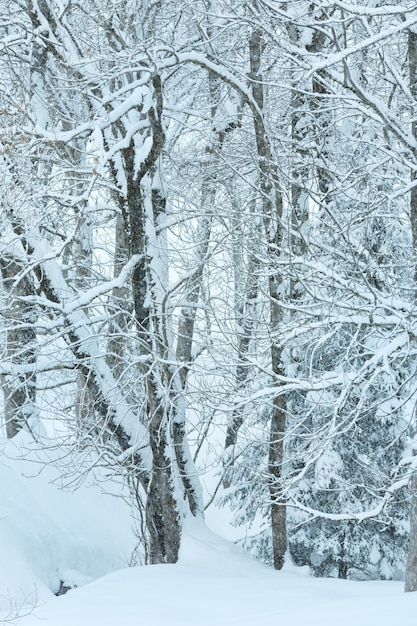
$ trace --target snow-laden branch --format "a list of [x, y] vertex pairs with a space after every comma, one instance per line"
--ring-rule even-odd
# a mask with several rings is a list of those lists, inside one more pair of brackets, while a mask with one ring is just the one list
[[388, 27], [356, 44], [334, 53], [327, 54], [325, 58], [320, 61], [311, 60], [311, 69], [308, 76], [310, 78], [319, 71], [329, 68], [343, 61], [349, 57], [376, 44], [391, 38], [395, 35], [405, 32], [417, 24], [417, 13], [395, 26]]
[[341, 0], [333, 0], [330, 2], [324, 2], [323, 5], [327, 5], [332, 7], [336, 6], [350, 14], [368, 17], [386, 17], [390, 15], [395, 15], [402, 17], [409, 13], [413, 13], [415, 10], [415, 6], [409, 7], [402, 5], [393, 5], [385, 4], [380, 7], [364, 6], [357, 4], [344, 2]]
[[[87, 316], [80, 308], [82, 302], [88, 303], [103, 291], [99, 288], [90, 290], [87, 297], [67, 303], [62, 302], [68, 346], [76, 358], [76, 362], [81, 360], [83, 366], [87, 367], [93, 376], [100, 393], [108, 408], [109, 414], [107, 419], [112, 421], [114, 427], [123, 429], [131, 448], [139, 459], [138, 471], [149, 470], [151, 466], [150, 461], [151, 455], [148, 446], [148, 435], [147, 430], [126, 400], [125, 395], [120, 389], [106, 361], [105, 355], [100, 348]], [[51, 253], [49, 245], [39, 234], [32, 231], [27, 240], [31, 258], [41, 267], [43, 289], [49, 299], [60, 302], [62, 295], [69, 293], [69, 288], [56, 261], [51, 259]], [[138, 258], [133, 258], [122, 271], [122, 276], [114, 280], [120, 286], [133, 269]]]
[[105, 281], [96, 286], [91, 288], [74, 298], [66, 302], [62, 308], [62, 313], [65, 315], [69, 315], [81, 308], [86, 307], [96, 299], [110, 292], [114, 289], [123, 287], [133, 271], [136, 265], [141, 259], [141, 255], [133, 255], [120, 271], [118, 276], [108, 281]]
[[216, 76], [221, 79], [239, 94], [252, 111], [252, 113], [262, 127], [265, 133], [266, 140], [268, 135], [264, 126], [263, 115], [250, 89], [246, 83], [242, 81], [225, 67], [213, 61], [202, 53], [189, 51], [177, 54], [173, 52], [172, 57], [159, 63], [158, 65], [160, 69], [173, 67], [177, 65], [191, 64], [199, 66], [211, 72]]
[[397, 492], [408, 486], [411, 476], [411, 472], [408, 476], [397, 481], [387, 488], [384, 494], [376, 506], [369, 510], [355, 513], [328, 513], [321, 510], [312, 508], [305, 505], [294, 497], [291, 493], [288, 498], [287, 505], [303, 511], [312, 517], [317, 517], [334, 521], [346, 521], [353, 520], [358, 522], [362, 522], [368, 519], [372, 519], [377, 517], [381, 514]]
[[48, 358], [44, 357], [39, 357], [36, 362], [30, 363], [14, 363], [4, 360], [0, 364], [0, 375], [8, 375], [17, 376], [43, 373], [66, 369], [69, 370], [74, 370], [75, 366], [74, 361], [52, 361]]
[[[408, 331], [403, 331], [378, 350], [367, 360], [363, 364], [357, 371], [326, 371], [319, 375], [308, 378], [303, 378], [274, 374], [274, 379], [277, 384], [269, 385], [243, 396], [236, 396], [236, 405], [242, 408], [250, 402], [269, 401], [278, 396], [283, 395], [295, 390], [302, 392], [320, 392], [334, 388], [343, 388], [343, 398], [351, 387], [356, 384], [362, 384], [369, 374], [382, 372], [389, 373], [388, 359], [396, 355], [404, 353], [404, 349], [410, 345], [410, 337]], [[258, 365], [253, 362], [254, 367]]]

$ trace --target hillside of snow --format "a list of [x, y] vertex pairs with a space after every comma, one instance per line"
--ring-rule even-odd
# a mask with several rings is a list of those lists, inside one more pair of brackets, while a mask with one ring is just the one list
[[[2, 558], [0, 562], [0, 618], [18, 625], [29, 626], [168, 626], [271, 626], [281, 624], [317, 626], [394, 626], [417, 626], [417, 594], [404, 594], [402, 582], [360, 582], [312, 578], [306, 570], [287, 565], [283, 572], [275, 572], [242, 553], [236, 546], [210, 531], [202, 522], [187, 519], [180, 561], [175, 565], [128, 567], [136, 541], [132, 528], [131, 511], [123, 499], [102, 491], [102, 486], [86, 483], [74, 491], [61, 489], [61, 481], [52, 461], [42, 472], [41, 458], [33, 450], [21, 455], [22, 440], [1, 443], [0, 472], [0, 547]], [[64, 595], [55, 596], [62, 584], [73, 588]], [[116, 495], [120, 487], [115, 482], [111, 489]]]

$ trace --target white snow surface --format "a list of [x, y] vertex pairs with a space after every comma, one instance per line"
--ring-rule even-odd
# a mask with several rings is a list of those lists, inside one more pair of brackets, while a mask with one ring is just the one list
[[[57, 473], [52, 464], [39, 474], [40, 466], [30, 462], [29, 457], [17, 459], [19, 449], [11, 442], [1, 442], [0, 447], [0, 625], [7, 616], [14, 624], [26, 626], [218, 626], [272, 626], [283, 624], [294, 626], [370, 626], [417, 626], [417, 593], [404, 594], [402, 582], [360, 582], [312, 578], [307, 570], [287, 564], [282, 572], [276, 572], [250, 558], [232, 543], [214, 533], [200, 520], [186, 519], [180, 560], [176, 565], [126, 567], [135, 544], [130, 510], [123, 500], [105, 492], [98, 486], [82, 486], [75, 492], [60, 490], [56, 482]], [[78, 587], [59, 597], [54, 595], [62, 581]], [[114, 484], [111, 491], [117, 493], [118, 485]], [[17, 609], [21, 616], [13, 616]]]

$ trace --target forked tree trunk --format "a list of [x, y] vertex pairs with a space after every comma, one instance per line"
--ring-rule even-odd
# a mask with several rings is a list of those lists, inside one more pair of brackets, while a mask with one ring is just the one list
[[168, 273], [168, 257], [165, 225], [166, 221], [166, 203], [160, 180], [160, 157], [165, 139], [162, 124], [162, 90], [159, 76], [153, 76], [152, 87], [155, 106], [149, 112], [150, 124], [152, 131], [152, 148], [139, 173], [135, 175], [135, 147], [131, 145], [123, 151], [127, 181], [126, 212], [129, 218], [129, 252], [139, 257], [132, 276], [132, 289], [139, 347], [143, 361], [141, 372], [142, 384], [146, 401], [141, 417], [147, 425], [152, 459], [151, 477], [146, 494], [146, 521], [149, 538], [148, 552], [151, 563], [173, 563], [177, 561], [180, 545], [183, 512], [182, 493], [194, 515], [202, 511], [201, 500], [198, 496], [198, 482], [188, 449], [183, 396], [183, 384], [176, 366], [173, 348], [170, 312], [166, 305]]
[[150, 564], [177, 562], [181, 536], [181, 516], [176, 496], [177, 492], [176, 477], [174, 473], [174, 461], [170, 453], [172, 449], [171, 445], [169, 391], [166, 387], [167, 382], [165, 369], [163, 364], [164, 344], [159, 330], [163, 322], [160, 318], [157, 304], [154, 300], [155, 292], [150, 264], [152, 256], [146, 232], [148, 228], [145, 204], [150, 199], [143, 196], [141, 188], [141, 181], [129, 180], [130, 193], [127, 198], [135, 197], [135, 203], [128, 205], [130, 220], [130, 247], [132, 252], [141, 256], [132, 275], [132, 287], [138, 338], [141, 355], [146, 361], [141, 368], [141, 386], [145, 401], [140, 419], [144, 421], [147, 427], [152, 458], [151, 476], [146, 495], [146, 509], [145, 514], [149, 545], [148, 550]]

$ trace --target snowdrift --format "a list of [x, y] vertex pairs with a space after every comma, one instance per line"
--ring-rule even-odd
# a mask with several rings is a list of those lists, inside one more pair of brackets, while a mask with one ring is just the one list
[[[311, 578], [308, 571], [288, 565], [282, 572], [276, 572], [251, 559], [231, 543], [208, 530], [202, 521], [187, 520], [180, 560], [177, 565], [127, 567], [135, 542], [130, 511], [123, 499], [107, 494], [97, 485], [83, 485], [75, 493], [58, 489], [58, 474], [52, 463], [39, 473], [42, 465], [34, 463], [35, 453], [16, 459], [22, 448], [16, 448], [17, 442], [2, 442], [0, 468], [0, 546], [2, 557], [0, 564], [0, 618], [14, 618], [13, 623], [25, 626], [152, 626], [272, 626], [284, 623], [294, 626], [374, 626], [417, 626], [417, 594], [404, 594], [402, 582], [359, 582]], [[64, 595], [55, 596], [63, 582], [66, 586], [77, 586]], [[111, 489], [117, 494], [117, 483]]]

